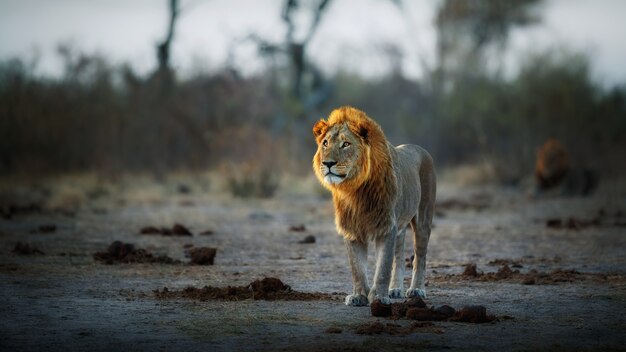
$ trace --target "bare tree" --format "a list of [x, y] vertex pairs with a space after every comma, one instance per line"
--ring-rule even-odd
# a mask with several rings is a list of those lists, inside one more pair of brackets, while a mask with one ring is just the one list
[[457, 0], [444, 0], [438, 10], [435, 19], [435, 25], [437, 29], [437, 61], [436, 74], [440, 83], [450, 79], [460, 70], [467, 72], [479, 72], [484, 63], [485, 53], [490, 47], [501, 53], [506, 47], [510, 31], [515, 27], [522, 27], [531, 25], [539, 22], [540, 18], [534, 10], [542, 0], [475, 0], [471, 1]]
[[161, 82], [164, 88], [170, 87], [173, 81], [173, 73], [170, 62], [171, 52], [171, 46], [174, 39], [175, 25], [180, 13], [179, 3], [178, 0], [169, 0], [168, 5], [168, 13], [169, 15], [167, 29], [165, 38], [156, 45], [156, 51], [158, 66], [154, 76]]

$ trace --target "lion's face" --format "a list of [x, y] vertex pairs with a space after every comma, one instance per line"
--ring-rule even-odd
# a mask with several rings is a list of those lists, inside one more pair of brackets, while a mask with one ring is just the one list
[[318, 144], [318, 149], [314, 159], [314, 165], [315, 171], [320, 181], [327, 186], [335, 186], [347, 181], [355, 179], [361, 171], [361, 167], [363, 163], [361, 159], [364, 152], [362, 139], [351, 131], [347, 123], [340, 123], [321, 130], [316, 139]]
[[535, 173], [546, 186], [558, 183], [569, 170], [569, 155], [564, 145], [556, 139], [548, 139], [541, 147], [538, 151], [535, 169]]

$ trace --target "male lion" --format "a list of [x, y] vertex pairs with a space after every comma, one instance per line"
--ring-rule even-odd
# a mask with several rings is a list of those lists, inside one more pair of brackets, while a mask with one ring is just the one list
[[598, 175], [591, 169], [577, 165], [573, 165], [570, 161], [570, 156], [565, 146], [561, 142], [554, 138], [550, 138], [538, 149], [537, 153], [535, 169], [535, 176], [536, 184], [535, 195], [562, 195], [566, 196], [583, 195], [587, 195], [594, 191], [598, 184]]
[[[343, 107], [333, 111], [327, 119], [318, 121], [313, 128], [318, 148], [313, 160], [313, 167], [318, 180], [332, 192], [337, 230], [344, 237], [353, 276], [353, 292], [345, 298], [346, 305], [362, 306], [379, 299], [384, 303], [390, 303], [390, 298], [403, 298], [404, 238], [405, 228], [410, 224], [414, 234], [414, 256], [411, 286], [406, 292], [406, 297], [425, 296], [425, 260], [431, 228], [436, 189], [436, 182], [432, 157], [418, 145], [402, 145], [395, 147], [388, 142], [380, 126], [363, 112], [351, 107]], [[376, 265], [373, 283], [370, 289], [366, 273], [368, 244], [371, 240], [376, 242]]]

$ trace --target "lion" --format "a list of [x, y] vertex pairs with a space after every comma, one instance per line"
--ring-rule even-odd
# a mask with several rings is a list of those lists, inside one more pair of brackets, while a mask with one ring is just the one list
[[546, 189], [551, 188], [560, 183], [568, 172], [570, 168], [570, 160], [568, 152], [562, 143], [554, 138], [550, 138], [538, 149], [537, 153], [535, 169], [535, 175], [539, 189]]
[[564, 145], [558, 139], [550, 138], [537, 150], [535, 169], [535, 178], [536, 182], [535, 195], [561, 195], [566, 196], [587, 195], [594, 191], [598, 184], [598, 176], [596, 172], [588, 168], [577, 165], [572, 165], [569, 153]]
[[[352, 272], [353, 292], [345, 298], [345, 305], [364, 306], [378, 299], [384, 304], [390, 303], [390, 298], [415, 297], [426, 298], [425, 283], [425, 270], [427, 247], [431, 231], [436, 191], [436, 177], [432, 158], [428, 152], [419, 146], [406, 144], [395, 147], [388, 142], [380, 126], [363, 112], [355, 108], [346, 106], [332, 111], [327, 120], [321, 119], [312, 127], [318, 148], [313, 160], [314, 171], [321, 184], [332, 193], [337, 231], [344, 239]], [[404, 246], [405, 230], [409, 224], [412, 228], [414, 240], [413, 250], [414, 254], [411, 286], [404, 293]], [[368, 285], [367, 270], [367, 256], [368, 244], [375, 241], [376, 263], [372, 286]]]

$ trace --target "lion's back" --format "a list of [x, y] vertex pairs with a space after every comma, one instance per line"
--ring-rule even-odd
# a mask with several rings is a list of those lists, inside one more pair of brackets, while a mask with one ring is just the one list
[[[409, 144], [404, 144], [395, 147], [394, 169], [398, 183], [398, 194], [396, 211], [401, 223], [410, 220], [411, 217], [415, 215], [419, 205], [422, 192], [422, 185], [424, 181], [428, 182], [431, 178], [434, 183], [433, 166], [432, 157], [425, 149], [417, 145]], [[434, 185], [428, 184], [429, 188]]]

